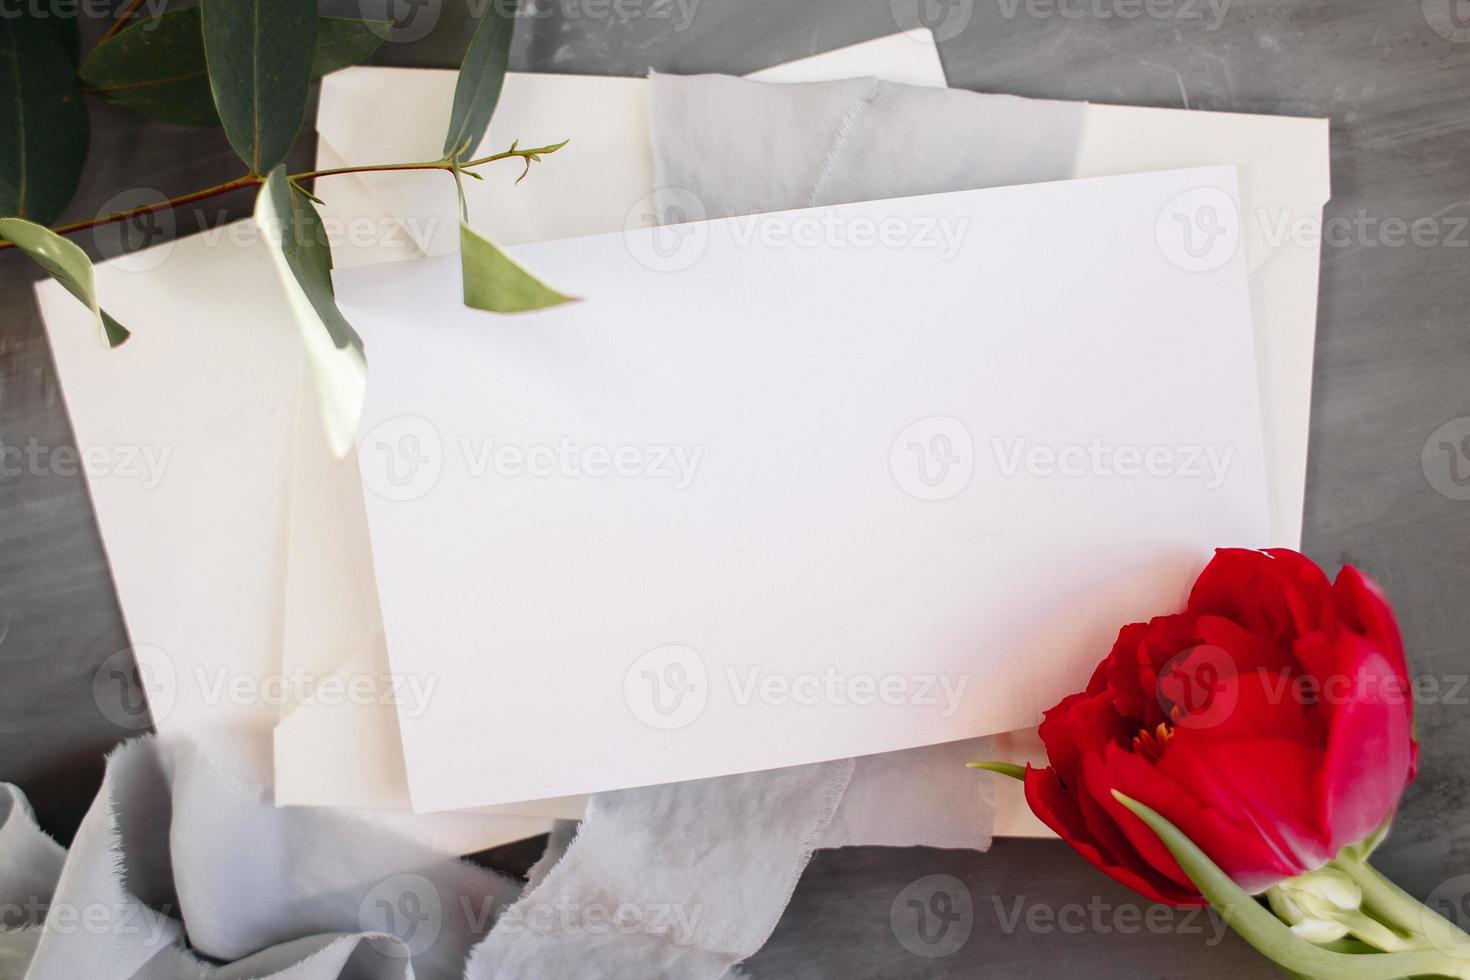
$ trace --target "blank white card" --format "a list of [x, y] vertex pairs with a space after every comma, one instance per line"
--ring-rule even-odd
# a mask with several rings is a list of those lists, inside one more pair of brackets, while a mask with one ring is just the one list
[[1175, 609], [1213, 547], [1270, 545], [1253, 340], [1233, 168], [1211, 168], [954, 193], [655, 228], [514, 248], [518, 260], [583, 301], [530, 315], [496, 316], [463, 308], [455, 258], [338, 271], [338, 302], [366, 339], [372, 373], [359, 450], [376, 569], [414, 809], [452, 809], [749, 771], [912, 747], [1034, 725], [1045, 708], [1082, 685], [1122, 623]]

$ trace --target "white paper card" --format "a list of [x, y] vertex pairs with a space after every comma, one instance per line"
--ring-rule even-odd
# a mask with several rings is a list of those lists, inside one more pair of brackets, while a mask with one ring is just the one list
[[[517, 185], [506, 172], [466, 183], [470, 209], [500, 241], [512, 244], [604, 232], [622, 227], [630, 207], [653, 192], [646, 79], [510, 73], [482, 153], [537, 133], [575, 133], [575, 144], [547, 159], [556, 166]], [[317, 433], [315, 394], [309, 384], [303, 387], [291, 481], [281, 671], [316, 678], [327, 692], [368, 677], [381, 685], [389, 671], [375, 589], [356, 457], [336, 461]], [[387, 699], [308, 697], [284, 704], [275, 736], [277, 801], [297, 805], [344, 805], [404, 809], [408, 803], [395, 708]], [[376, 158], [418, 159], [438, 152], [456, 75], [443, 70], [357, 67], [324, 79], [319, 111], [318, 167]], [[325, 223], [348, 229], [366, 224], [383, 232], [358, 245], [346, 234], [333, 251], [337, 268], [419, 255], [415, 242], [433, 254], [458, 254], [458, 205], [444, 174], [348, 175], [333, 185], [322, 214]], [[779, 65], [751, 76], [769, 81], [808, 81], [866, 74], [919, 86], [944, 87], [945, 78], [931, 33], [915, 29]], [[579, 819], [586, 799], [520, 801], [497, 812]], [[393, 121], [391, 128], [365, 122], [366, 108]], [[432, 692], [404, 690], [401, 695], [415, 702]]]
[[[388, 649], [394, 671], [437, 685], [423, 710], [399, 712], [414, 809], [442, 810], [765, 769], [942, 742], [1025, 726], [1074, 686], [1119, 624], [1174, 605], [1212, 547], [1266, 545], [1270, 532], [1245, 259], [1239, 241], [1204, 264], [1171, 247], [1173, 215], [1236, 196], [1234, 168], [1211, 168], [900, 199], [522, 246], [516, 257], [588, 302], [510, 319], [464, 309], [453, 258], [338, 272], [338, 301], [375, 353], [359, 454]], [[511, 751], [496, 752], [489, 731], [525, 733]]]

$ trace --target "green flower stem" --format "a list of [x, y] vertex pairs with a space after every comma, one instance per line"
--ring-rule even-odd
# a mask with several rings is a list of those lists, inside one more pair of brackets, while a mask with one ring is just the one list
[[1148, 825], [1160, 838], [1193, 883], [1232, 928], [1253, 947], [1292, 974], [1334, 980], [1397, 980], [1408, 977], [1438, 976], [1470, 980], [1470, 958], [1455, 957], [1439, 949], [1356, 954], [1315, 946], [1296, 935], [1277, 916], [1237, 885], [1173, 824], [1150, 808], [1115, 791], [1113, 796]]
[[1420, 902], [1363, 860], [1341, 855], [1329, 864], [1352, 877], [1362, 890], [1365, 910], [1376, 919], [1408, 935], [1423, 937], [1439, 949], [1463, 950], [1470, 963], [1470, 935]]
[[[513, 158], [523, 159], [528, 169], [542, 155], [555, 152], [565, 146], [567, 141], [556, 144], [526, 149], [514, 145], [508, 150], [464, 162], [445, 160], [414, 163], [352, 166], [297, 173], [289, 176], [291, 183], [317, 178], [357, 173], [420, 170], [436, 170], [453, 171]], [[48, 229], [58, 234], [67, 234], [160, 211], [167, 210], [225, 194], [243, 188], [259, 186], [265, 179], [262, 175], [246, 174], [227, 182], [155, 203]], [[11, 242], [0, 240], [0, 250], [16, 247]]]
[[988, 771], [1009, 777], [1024, 782], [1026, 772], [1025, 767], [1012, 763], [993, 761], [979, 761], [967, 763], [967, 768]]
[[1389, 952], [1399, 952], [1421, 949], [1432, 948], [1432, 944], [1426, 938], [1403, 936], [1378, 919], [1360, 910], [1338, 911], [1331, 916], [1349, 929], [1354, 936], [1378, 950]]

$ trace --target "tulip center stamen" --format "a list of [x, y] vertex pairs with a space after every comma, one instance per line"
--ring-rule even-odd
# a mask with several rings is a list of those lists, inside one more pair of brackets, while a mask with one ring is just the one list
[[1150, 762], [1157, 762], [1161, 756], [1166, 745], [1175, 736], [1175, 729], [1168, 722], [1162, 722], [1153, 730], [1143, 729], [1134, 737], [1132, 745], [1135, 752]]

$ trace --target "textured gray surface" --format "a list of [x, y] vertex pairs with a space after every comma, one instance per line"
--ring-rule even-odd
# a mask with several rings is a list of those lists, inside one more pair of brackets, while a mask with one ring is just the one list
[[[1035, 96], [1331, 117], [1335, 189], [1328, 229], [1339, 233], [1324, 251], [1304, 550], [1327, 566], [1352, 561], [1379, 579], [1398, 607], [1415, 670], [1451, 692], [1470, 669], [1465, 635], [1470, 624], [1470, 505], [1451, 477], [1470, 473], [1470, 313], [1465, 297], [1470, 235], [1459, 222], [1470, 215], [1470, 45], [1453, 43], [1432, 29], [1454, 0], [1215, 1], [1033, 0], [694, 0], [613, 5], [596, 0], [544, 0], [517, 40], [515, 67], [590, 73], [744, 71], [886, 33], [921, 8], [939, 25], [945, 66], [955, 86]], [[1150, 977], [1273, 976], [1274, 972], [1233, 938], [1216, 944], [1213, 922], [1148, 910], [1055, 842], [1006, 841], [987, 856], [926, 850], [859, 849], [818, 854], [777, 934], [748, 970], [754, 977]], [[128, 733], [103, 719], [91, 699], [93, 671], [126, 643], [82, 479], [52, 473], [0, 476], [0, 775], [26, 787], [47, 827], [66, 837], [93, 792], [103, 750]], [[1384, 868], [1421, 897], [1470, 867], [1470, 833], [1463, 818], [1470, 782], [1458, 757], [1470, 734], [1470, 704], [1465, 690], [1420, 705], [1421, 776], [1381, 857]], [[233, 157], [220, 134], [150, 124], [95, 104], [87, 180], [68, 218], [91, 215], [119, 190], [142, 185], [175, 194], [234, 176]], [[69, 427], [27, 281], [32, 272], [12, 253], [0, 259], [0, 439], [7, 445], [68, 446]], [[464, 6], [430, 2], [416, 10], [428, 34], [383, 52], [383, 63], [451, 66], [463, 41]], [[932, 945], [913, 939], [916, 907], [943, 912], [942, 891], [974, 930], [962, 945], [959, 925], [932, 929]], [[249, 197], [208, 202], [203, 219], [245, 214]], [[1417, 245], [1398, 226], [1428, 218]], [[339, 11], [355, 11], [355, 0], [330, 0]], [[296, 159], [311, 156], [308, 135]]]

